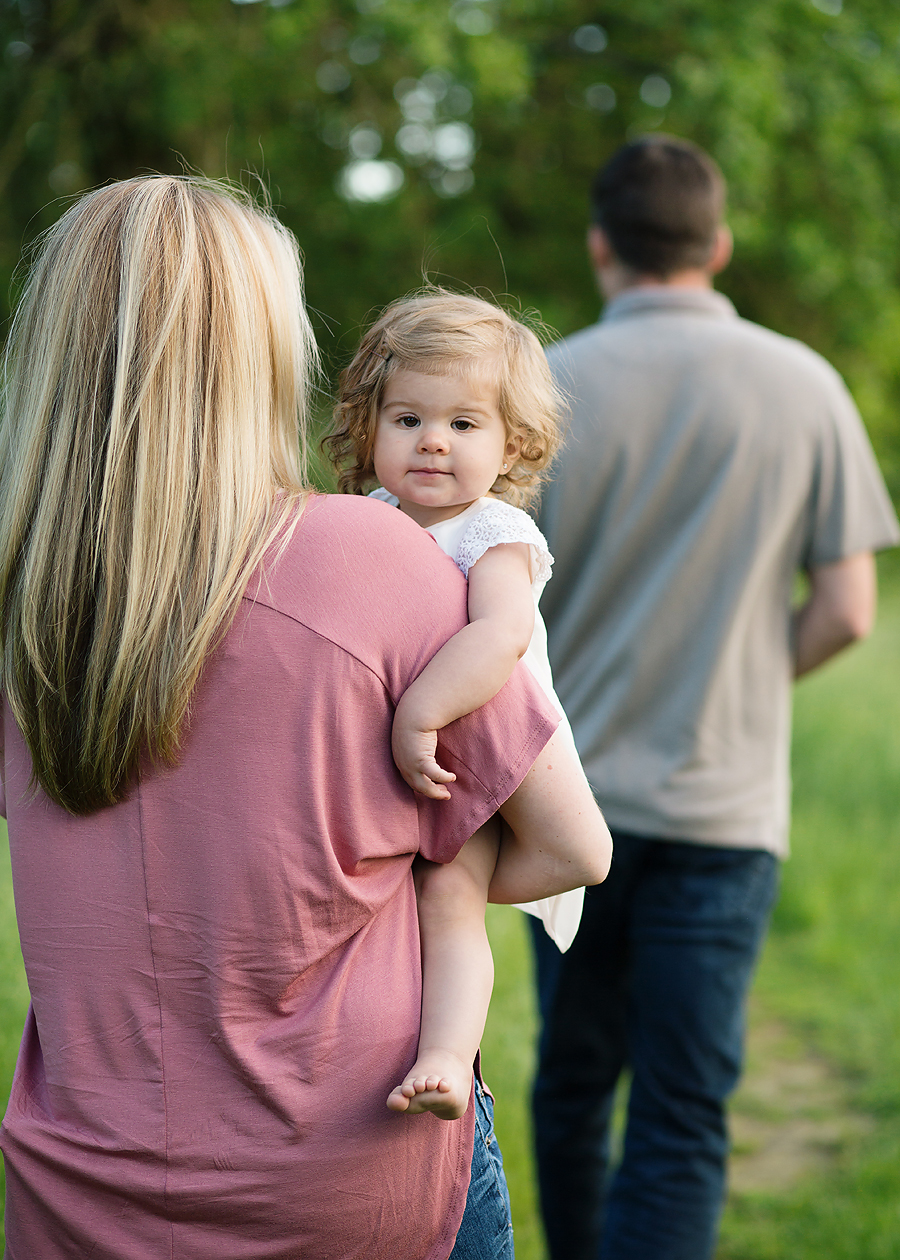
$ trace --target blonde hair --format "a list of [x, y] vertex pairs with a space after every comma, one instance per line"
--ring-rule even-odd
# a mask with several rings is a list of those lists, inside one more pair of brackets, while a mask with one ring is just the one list
[[500, 308], [480, 298], [436, 289], [398, 300], [387, 307], [365, 335], [354, 358], [341, 375], [332, 428], [324, 443], [334, 464], [339, 469], [338, 490], [362, 494], [375, 478], [373, 451], [378, 411], [388, 379], [397, 368], [440, 374], [477, 375], [486, 360], [490, 362], [490, 379], [497, 384], [499, 410], [510, 438], [519, 440], [520, 452], [511, 469], [499, 476], [490, 493], [521, 507], [532, 501], [561, 441], [562, 396], [553, 379], [542, 348], [534, 332]]
[[297, 519], [305, 483], [301, 447], [315, 346], [303, 303], [301, 266], [294, 238], [272, 215], [241, 193], [200, 179], [153, 176], [117, 183], [85, 195], [46, 233], [15, 319], [7, 351], [0, 451], [0, 684], [31, 753], [35, 779], [52, 799], [75, 815], [123, 800], [145, 752], [154, 760], [175, 761], [194, 685], [206, 659], [235, 616], [247, 581], [271, 543]]

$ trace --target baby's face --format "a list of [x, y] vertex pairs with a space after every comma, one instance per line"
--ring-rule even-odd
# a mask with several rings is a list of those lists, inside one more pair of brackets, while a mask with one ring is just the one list
[[497, 390], [488, 379], [469, 379], [453, 374], [435, 375], [399, 368], [388, 379], [377, 417], [373, 457], [375, 472], [382, 486], [398, 498], [401, 509], [425, 528], [456, 515], [487, 493], [518, 452], [516, 444], [510, 440], [498, 404]]

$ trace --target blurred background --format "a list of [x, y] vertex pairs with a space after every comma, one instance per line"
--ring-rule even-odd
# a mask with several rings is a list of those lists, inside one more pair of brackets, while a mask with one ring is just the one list
[[600, 5], [576, 0], [256, 0], [0, 0], [0, 319], [6, 312], [13, 270], [22, 248], [82, 189], [140, 172], [193, 170], [262, 182], [306, 253], [309, 298], [330, 363], [343, 362], [370, 311], [429, 277], [513, 295], [564, 335], [595, 318], [599, 304], [582, 251], [589, 177], [625, 137], [657, 128], [692, 138], [716, 156], [729, 182], [736, 259], [720, 284], [745, 315], [809, 342], [835, 361], [852, 384], [895, 490], [899, 488], [897, 409], [900, 387], [896, 349], [900, 320], [900, 7], [889, 0], [608, 0]]
[[[729, 183], [736, 258], [719, 283], [743, 315], [808, 342], [840, 368], [857, 399], [895, 499], [900, 495], [900, 8], [896, 0], [451, 0], [0, 0], [0, 341], [16, 298], [22, 250], [85, 188], [137, 173], [195, 171], [263, 186], [305, 253], [309, 302], [330, 377], [350, 358], [363, 323], [385, 302], [428, 280], [484, 291], [536, 312], [561, 336], [596, 319], [600, 305], [584, 254], [588, 182], [596, 169], [625, 138], [657, 129], [688, 137], [714, 154]], [[900, 1256], [900, 831], [897, 821], [900, 584], [890, 557], [882, 566], [882, 617], [872, 641], [797, 689], [794, 848], [752, 1007], [748, 1078], [734, 1103], [734, 1181], [719, 1255], [725, 1260], [883, 1260]], [[526, 1105], [534, 1017], [525, 937], [515, 913], [495, 910], [490, 918], [499, 975], [485, 1055], [511, 1180], [519, 1260], [543, 1256], [532, 1191]], [[11, 1073], [27, 995], [18, 957], [7, 868], [0, 903], [0, 1088]]]

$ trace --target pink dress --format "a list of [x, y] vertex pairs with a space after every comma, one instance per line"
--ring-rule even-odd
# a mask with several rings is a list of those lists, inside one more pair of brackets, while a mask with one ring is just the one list
[[518, 785], [556, 725], [556, 714], [536, 683], [521, 669], [492, 703], [442, 732], [441, 758], [458, 774], [449, 803], [414, 798], [393, 767], [389, 743], [393, 704], [434, 652], [466, 622], [466, 582], [426, 533], [401, 514], [366, 498], [314, 498], [280, 562], [252, 583], [235, 623], [202, 675], [178, 766], [146, 770], [125, 802], [85, 818], [73, 818], [28, 787], [31, 761], [4, 705], [2, 767], [19, 926], [32, 1000], [1, 1140], [7, 1171], [7, 1257], [24, 1260], [444, 1260], [451, 1250], [464, 1205], [472, 1147], [473, 1113], [454, 1123], [388, 1113], [384, 1099], [415, 1059], [421, 992], [418, 928], [410, 866], [415, 852], [446, 862]]

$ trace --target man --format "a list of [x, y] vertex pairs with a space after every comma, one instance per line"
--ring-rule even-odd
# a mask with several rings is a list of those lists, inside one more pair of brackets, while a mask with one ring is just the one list
[[[588, 890], [582, 925], [571, 951], [562, 957], [535, 928], [543, 1027], [534, 1105], [541, 1199], [552, 1260], [705, 1260], [713, 1254], [724, 1189], [727, 1146], [724, 1104], [740, 1073], [745, 998], [788, 845], [790, 682], [870, 631], [876, 602], [873, 551], [898, 542], [898, 526], [855, 407], [836, 372], [806, 346], [742, 320], [711, 283], [730, 258], [722, 176], [706, 154], [679, 139], [652, 136], [624, 146], [595, 179], [589, 253], [607, 304], [601, 324], [582, 331], [551, 351], [552, 366], [574, 401], [569, 440], [545, 493], [539, 521], [557, 561], [542, 604], [557, 691], [570, 717], [587, 774], [614, 834], [614, 863], [606, 884]], [[623, 1159], [608, 1183], [608, 1128], [616, 1084], [625, 1069], [632, 1073]], [[808, 596], [791, 612], [796, 572], [808, 574]]]

